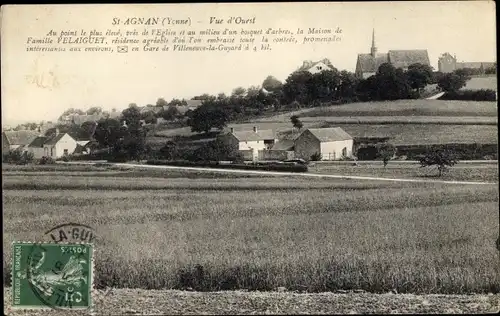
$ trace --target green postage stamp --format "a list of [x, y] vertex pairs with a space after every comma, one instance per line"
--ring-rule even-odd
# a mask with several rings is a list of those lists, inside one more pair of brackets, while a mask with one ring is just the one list
[[47, 308], [56, 309], [83, 309], [90, 308], [92, 304], [93, 266], [93, 244], [75, 243], [71, 244], [49, 243], [35, 243], [13, 242], [12, 269], [12, 308], [39, 309]]

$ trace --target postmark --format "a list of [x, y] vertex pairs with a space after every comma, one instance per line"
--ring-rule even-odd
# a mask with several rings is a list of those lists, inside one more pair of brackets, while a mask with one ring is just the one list
[[75, 242], [94, 243], [96, 236], [96, 231], [90, 226], [85, 224], [75, 223], [66, 223], [54, 227], [47, 231], [46, 231], [44, 235], [45, 239], [55, 243], [70, 242]]
[[12, 246], [13, 253], [12, 274], [12, 308], [17, 309], [87, 309], [92, 307], [93, 269], [93, 245], [88, 243], [42, 243], [14, 242]]

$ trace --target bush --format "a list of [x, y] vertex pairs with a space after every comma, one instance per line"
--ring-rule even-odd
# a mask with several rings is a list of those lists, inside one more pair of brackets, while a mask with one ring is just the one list
[[463, 90], [457, 91], [447, 92], [438, 99], [440, 100], [454, 100], [477, 101], [496, 101], [496, 91], [489, 89], [482, 89], [480, 90]]
[[423, 157], [419, 161], [422, 167], [424, 167], [436, 165], [439, 172], [439, 176], [441, 176], [443, 172], [447, 171], [449, 167], [451, 167], [459, 162], [455, 157], [454, 153], [449, 151], [438, 150], [428, 153]]
[[38, 164], [42, 165], [55, 164], [55, 160], [53, 158], [45, 156], [43, 156], [38, 162]]
[[10, 150], [10, 151], [4, 154], [2, 158], [2, 162], [14, 164], [24, 165], [25, 164], [31, 163], [34, 161], [34, 157], [33, 153], [25, 151], [23, 152], [19, 150]]
[[312, 156], [311, 154], [310, 160], [313, 161], [321, 161], [322, 157], [322, 154], [318, 152], [316, 154], [315, 152]]
[[164, 165], [177, 166], [200, 167], [204, 167], [226, 169], [233, 169], [254, 170], [271, 171], [294, 172], [307, 172], [309, 168], [305, 165], [298, 165], [276, 164], [268, 164], [264, 165], [252, 164], [220, 164], [216, 161], [210, 161], [198, 162], [183, 160], [172, 161], [162, 160], [148, 160], [146, 164], [153, 165]]
[[418, 159], [425, 155], [427, 152], [441, 150], [454, 152], [455, 158], [462, 160], [479, 160], [486, 159], [483, 157], [491, 157], [491, 159], [498, 159], [498, 144], [479, 144], [475, 143], [463, 144], [447, 144], [425, 145], [407, 145], [397, 146], [397, 150], [398, 156], [404, 156], [409, 160], [413, 160]]

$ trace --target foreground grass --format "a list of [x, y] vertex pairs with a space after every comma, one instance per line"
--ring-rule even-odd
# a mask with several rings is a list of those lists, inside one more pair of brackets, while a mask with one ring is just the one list
[[37, 240], [50, 228], [65, 222], [77, 222], [93, 226], [97, 232], [96, 283], [98, 287], [123, 287], [153, 289], [180, 289], [188, 287], [205, 291], [240, 289], [271, 290], [281, 286], [291, 290], [322, 291], [358, 289], [374, 292], [384, 292], [394, 289], [402, 293], [437, 293], [500, 292], [500, 265], [494, 241], [498, 235], [498, 190], [496, 186], [465, 186], [434, 184], [361, 182], [341, 180], [279, 178], [218, 179], [95, 177], [69, 177], [45, 174], [34, 176], [4, 176], [4, 280], [10, 280], [10, 243], [14, 240]]
[[357, 166], [342, 164], [326, 164], [318, 163], [308, 169], [312, 173], [341, 175], [352, 176], [361, 176], [391, 178], [417, 179], [470, 181], [497, 182], [499, 177], [498, 170], [498, 165], [494, 164], [488, 165], [469, 165], [459, 164], [451, 168], [440, 177], [438, 177], [438, 171], [436, 167], [431, 167], [421, 168], [418, 163], [412, 164], [400, 164], [397, 161], [393, 162], [389, 162], [387, 167], [383, 167], [382, 163], [363, 164], [361, 163]]
[[[331, 293], [312, 293], [306, 294], [270, 292], [250, 292], [234, 291], [204, 293], [169, 290], [155, 290], [107, 289], [99, 292], [99, 296], [95, 300], [94, 309], [97, 315], [124, 315], [128, 314], [157, 315], [168, 315], [207, 314], [211, 315], [234, 314], [238, 315], [245, 314], [325, 314], [406, 314], [410, 313], [423, 314], [443, 313], [448, 314], [456, 314], [498, 313], [500, 309], [500, 295], [414, 295], [410, 294], [394, 295], [390, 293], [380, 295], [367, 293], [349, 293], [345, 294]], [[36, 311], [32, 310], [29, 315], [68, 315], [68, 310]], [[4, 311], [8, 311], [11, 304], [11, 289], [4, 289], [5, 305]], [[4, 314], [15, 315], [25, 315], [26, 311], [20, 310], [15, 310]], [[72, 311], [70, 315], [88, 315], [88, 311]]]

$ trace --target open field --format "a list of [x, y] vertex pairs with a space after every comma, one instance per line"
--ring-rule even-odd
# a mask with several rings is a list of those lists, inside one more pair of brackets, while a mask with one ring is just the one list
[[[498, 143], [498, 127], [495, 125], [476, 125], [408, 124], [342, 124], [322, 121], [314, 122], [304, 121], [304, 128], [335, 127], [340, 127], [354, 137], [392, 137], [391, 142], [397, 145], [430, 144], [463, 143], [480, 143], [491, 144]], [[267, 129], [272, 129], [280, 133], [288, 133], [292, 132], [292, 128], [291, 123], [267, 123], [251, 123], [235, 125], [229, 125], [236, 130], [252, 130], [253, 125], [262, 130]], [[161, 137], [149, 138], [148, 141], [163, 144], [168, 140], [168, 134], [171, 137], [180, 131], [172, 130], [166, 130], [158, 133], [166, 137]], [[191, 136], [193, 133], [186, 131], [181, 131]], [[299, 131], [295, 131], [298, 136]]]
[[429, 100], [417, 99], [419, 100], [402, 100], [392, 101], [355, 103], [306, 109], [296, 111], [267, 118], [261, 119], [258, 121], [289, 121], [289, 117], [295, 114], [301, 117], [333, 117], [350, 116], [354, 117], [371, 116], [438, 116], [442, 117], [483, 116], [497, 117], [497, 106], [496, 102]]
[[474, 77], [469, 80], [464, 88], [461, 89], [467, 89], [475, 90], [484, 89], [489, 89], [497, 91], [497, 77], [495, 76], [486, 76], [482, 77]]
[[[368, 314], [417, 313], [421, 314], [434, 313], [455, 314], [498, 313], [500, 309], [500, 295], [435, 295], [391, 294], [349, 293], [345, 294], [329, 293], [314, 293], [308, 294], [269, 292], [250, 292], [234, 291], [204, 293], [169, 290], [146, 290], [112, 289], [108, 292], [100, 292], [100, 296], [95, 305], [95, 312], [99, 315], [132, 315], [136, 314], [149, 315], [185, 315], [192, 314], [196, 315], [205, 314], [217, 315], [225, 314]], [[67, 315], [68, 311], [30, 311], [30, 315]], [[11, 293], [10, 289], [4, 289], [4, 298], [11, 298]], [[71, 315], [88, 315], [87, 311], [80, 312], [72, 310]], [[13, 311], [8, 315], [24, 315], [25, 311]], [[6, 301], [6, 311], [10, 306], [10, 301]]]
[[[361, 176], [391, 178], [404, 178], [411, 179], [434, 178], [438, 173], [437, 168], [421, 168], [418, 163], [411, 165], [407, 164], [403, 165], [396, 162], [389, 162], [388, 166], [384, 168], [382, 164], [369, 163], [356, 166], [329, 164], [317, 164], [309, 168], [310, 172], [314, 173], [343, 175], [350, 176]], [[449, 172], [445, 173], [439, 178], [434, 179], [464, 181], [468, 180], [473, 181], [498, 181], [498, 165], [480, 165], [470, 166], [460, 164], [450, 168]]]
[[10, 243], [14, 240], [37, 240], [51, 227], [70, 221], [93, 226], [97, 232], [96, 283], [97, 287], [160, 289], [180, 289], [188, 287], [204, 291], [245, 289], [254, 290], [270, 290], [282, 287], [291, 290], [314, 292], [359, 289], [379, 293], [394, 289], [401, 293], [498, 293], [500, 289], [500, 268], [494, 242], [498, 235], [498, 188], [494, 185], [485, 186], [418, 183], [401, 183], [281, 177], [235, 179], [231, 178], [195, 178], [169, 177], [166, 171], [161, 179], [157, 177], [78, 176], [26, 172], [22, 175], [4, 175], [3, 190], [4, 240], [4, 280], [10, 280]]

